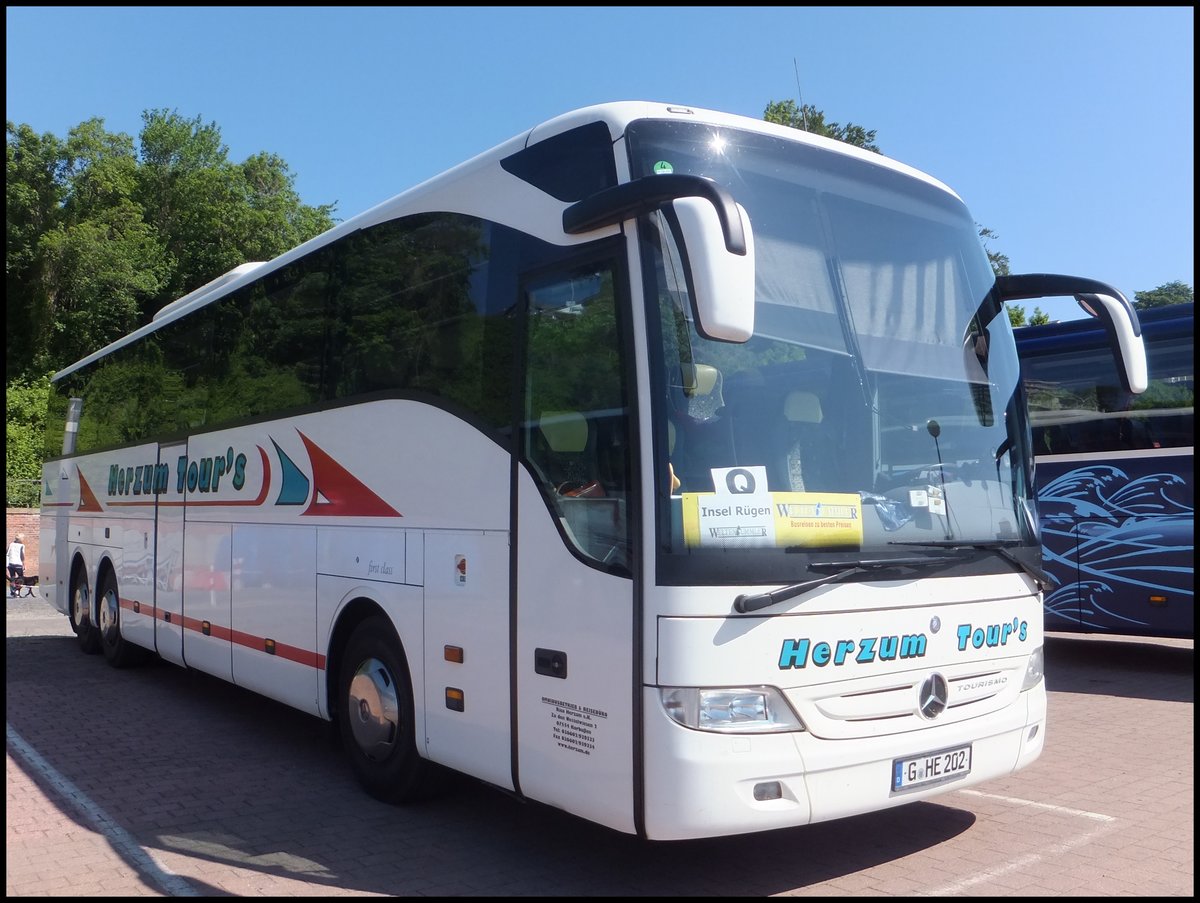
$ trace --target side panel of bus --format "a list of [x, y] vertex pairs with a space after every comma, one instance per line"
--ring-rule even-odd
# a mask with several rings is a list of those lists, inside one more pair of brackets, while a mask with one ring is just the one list
[[1039, 457], [1037, 465], [1038, 498], [1045, 568], [1060, 584], [1045, 594], [1046, 629], [1151, 636], [1194, 637], [1194, 483], [1191, 471], [1191, 449], [1143, 449], [1136, 455], [1103, 453]]

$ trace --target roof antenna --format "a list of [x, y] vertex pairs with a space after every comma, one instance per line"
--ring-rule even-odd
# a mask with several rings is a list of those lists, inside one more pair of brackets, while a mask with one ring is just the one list
[[797, 95], [800, 102], [800, 111], [804, 130], [809, 132], [807, 121], [806, 110], [803, 103], [798, 70], [798, 64], [796, 58], [793, 58], [797, 87]]

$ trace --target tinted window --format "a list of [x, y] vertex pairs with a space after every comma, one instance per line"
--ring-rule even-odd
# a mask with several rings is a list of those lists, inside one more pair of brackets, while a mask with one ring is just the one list
[[[512, 309], [515, 303], [516, 241], [508, 231], [468, 216], [426, 213], [355, 232], [151, 334], [58, 381], [46, 442], [47, 458], [61, 454], [67, 397], [84, 399], [76, 452], [184, 436], [191, 432], [292, 413], [369, 394], [385, 393], [436, 400], [499, 431], [511, 420]], [[491, 264], [495, 241], [506, 247], [500, 265]]]

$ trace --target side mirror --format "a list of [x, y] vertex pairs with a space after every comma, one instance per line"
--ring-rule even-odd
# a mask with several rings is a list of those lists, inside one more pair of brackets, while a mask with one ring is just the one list
[[995, 289], [1002, 302], [1057, 296], [1074, 296], [1083, 310], [1102, 321], [1109, 336], [1124, 388], [1134, 394], [1140, 394], [1148, 388], [1147, 360], [1139, 321], [1135, 309], [1120, 291], [1106, 284], [1093, 279], [1053, 274], [1025, 274], [996, 277]]
[[753, 335], [755, 290], [753, 237], [747, 212], [722, 185], [698, 176], [681, 174], [662, 174], [645, 177], [606, 189], [567, 207], [563, 212], [563, 230], [569, 234], [580, 234], [663, 208], [678, 227], [681, 249], [688, 274], [698, 332], [707, 338], [731, 342], [745, 342]]
[[698, 332], [706, 338], [739, 343], [747, 341], [754, 333], [755, 286], [754, 242], [748, 216], [741, 204], [734, 204], [744, 236], [745, 250], [741, 255], [728, 251], [716, 209], [710, 201], [704, 198], [686, 197], [677, 199], [672, 204], [681, 232], [681, 243], [691, 281], [691, 290]]
[[1127, 314], [1125, 306], [1116, 298], [1106, 294], [1082, 294], [1076, 296], [1077, 302], [1084, 311], [1104, 322], [1108, 334], [1116, 346], [1123, 368], [1119, 367], [1124, 377], [1125, 388], [1133, 394], [1140, 394], [1146, 391], [1148, 384], [1148, 368], [1144, 344], [1140, 331], [1140, 324], [1131, 308], [1132, 322]]

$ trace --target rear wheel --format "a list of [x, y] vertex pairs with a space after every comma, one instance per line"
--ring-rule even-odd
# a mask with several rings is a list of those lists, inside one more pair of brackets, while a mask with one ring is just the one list
[[71, 588], [70, 619], [72, 628], [76, 635], [81, 650], [87, 654], [94, 654], [100, 651], [100, 639], [99, 630], [92, 624], [90, 591], [83, 570], [79, 569], [73, 574]]
[[406, 661], [398, 639], [389, 620], [379, 615], [365, 620], [353, 631], [344, 654], [338, 680], [338, 721], [343, 746], [358, 780], [372, 797], [391, 803], [402, 803], [428, 798], [444, 788], [445, 771], [419, 755], [415, 741], [413, 694]]
[[121, 621], [120, 600], [115, 578], [111, 571], [106, 571], [101, 580], [99, 591], [98, 610], [99, 623], [98, 630], [102, 650], [107, 662], [117, 668], [124, 668], [141, 663], [145, 658], [146, 650], [125, 640], [121, 633]]

